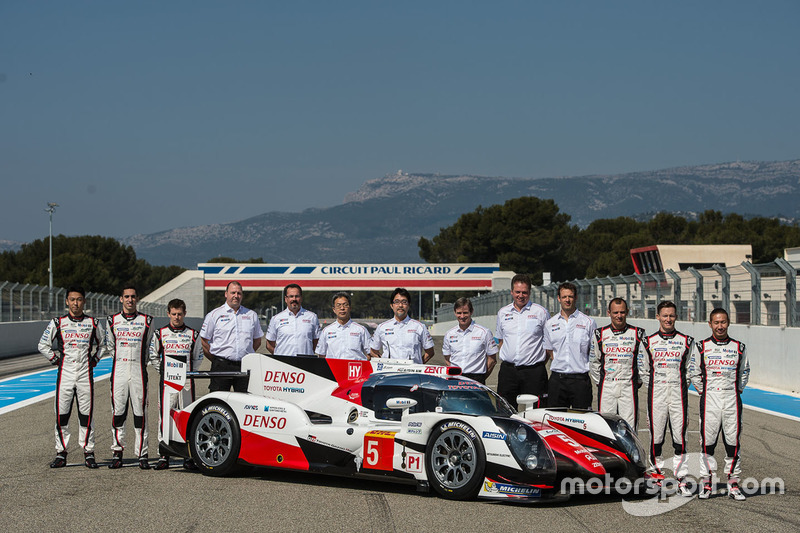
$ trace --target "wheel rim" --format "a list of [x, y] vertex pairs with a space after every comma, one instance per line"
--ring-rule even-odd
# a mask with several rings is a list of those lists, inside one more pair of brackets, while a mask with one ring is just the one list
[[459, 430], [450, 429], [444, 432], [435, 440], [431, 454], [431, 462], [433, 471], [439, 482], [445, 487], [452, 490], [460, 488], [467, 484], [473, 477], [476, 471], [477, 458], [474, 444], [468, 436]]
[[230, 423], [225, 417], [220, 414], [215, 412], [211, 412], [202, 417], [195, 431], [195, 446], [199, 456], [198, 459], [208, 466], [215, 467], [220, 465], [230, 456], [233, 436]]

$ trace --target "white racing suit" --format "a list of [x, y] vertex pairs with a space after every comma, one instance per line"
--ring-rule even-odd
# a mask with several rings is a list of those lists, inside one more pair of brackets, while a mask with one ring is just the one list
[[740, 446], [742, 404], [740, 395], [747, 383], [749, 376], [749, 365], [744, 344], [731, 338], [719, 342], [713, 336], [696, 343], [696, 348], [692, 358], [690, 373], [690, 380], [700, 394], [700, 434], [703, 457], [701, 461], [701, 476], [708, 479], [717, 467], [714, 457], [714, 451], [721, 429], [726, 452], [725, 465], [725, 472], [730, 480], [738, 480], [741, 473]]
[[641, 385], [638, 369], [640, 355], [640, 347], [646, 340], [644, 329], [628, 325], [618, 332], [609, 325], [595, 330], [597, 349], [590, 365], [590, 375], [598, 386], [598, 410], [602, 413], [619, 414], [630, 426], [635, 433], [638, 429], [638, 389]]
[[[165, 355], [187, 364], [187, 371], [195, 371], [199, 370], [203, 357], [202, 346], [200, 341], [199, 332], [185, 325], [180, 329], [173, 329], [169, 325], [155, 330], [150, 344], [149, 353], [150, 363], [158, 369], [161, 377], [159, 388], [160, 395], [159, 402], [159, 423], [158, 436], [159, 442], [163, 442], [164, 424], [162, 413], [167, 391], [164, 384], [164, 359]], [[194, 390], [191, 380], [187, 379], [184, 388], [177, 394], [172, 394], [170, 409], [182, 408], [193, 402], [195, 397]]]
[[57, 454], [67, 453], [70, 437], [68, 425], [74, 397], [77, 401], [79, 425], [79, 443], [87, 454], [94, 451], [93, 409], [94, 399], [93, 369], [104, 354], [104, 333], [94, 318], [86, 315], [76, 318], [68, 314], [51, 320], [45, 330], [38, 345], [38, 349], [53, 364], [58, 366], [55, 399], [55, 446]]
[[640, 360], [640, 373], [642, 380], [648, 384], [647, 407], [648, 419], [651, 438], [650, 454], [657, 473], [662, 474], [663, 461], [662, 452], [667, 426], [670, 427], [674, 451], [673, 470], [676, 478], [681, 479], [689, 472], [686, 457], [686, 436], [688, 417], [688, 372], [694, 339], [677, 331], [667, 334], [660, 331], [647, 337], [644, 354]]
[[149, 315], [138, 313], [128, 315], [118, 313], [108, 317], [106, 343], [106, 350], [114, 356], [111, 375], [112, 435], [111, 449], [115, 452], [124, 451], [125, 427], [129, 402], [132, 409], [135, 439], [134, 446], [134, 454], [141, 458], [148, 458], [148, 437], [146, 417], [147, 403], [147, 388], [148, 380], [146, 372], [148, 341], [152, 319]]

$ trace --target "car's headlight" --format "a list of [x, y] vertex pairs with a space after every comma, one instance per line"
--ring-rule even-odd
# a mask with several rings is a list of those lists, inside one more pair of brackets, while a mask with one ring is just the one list
[[642, 447], [631, 428], [626, 421], [620, 418], [616, 420], [609, 420], [609, 424], [616, 437], [621, 443], [625, 451], [633, 463], [638, 465], [644, 467], [644, 460], [645, 454]]
[[519, 421], [502, 418], [492, 419], [507, 436], [506, 442], [517, 462], [525, 469], [532, 472], [541, 474], [545, 470], [555, 470], [555, 457], [540, 435], [531, 427]]

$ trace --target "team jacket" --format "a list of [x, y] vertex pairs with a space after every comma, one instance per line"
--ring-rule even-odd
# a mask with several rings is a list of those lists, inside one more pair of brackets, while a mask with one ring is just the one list
[[645, 329], [628, 325], [624, 329], [617, 331], [608, 325], [595, 330], [595, 335], [598, 349], [590, 365], [590, 374], [593, 380], [599, 384], [606, 380], [613, 381], [631, 381], [637, 384], [641, 383], [638, 370], [641, 346], [646, 343]]
[[745, 344], [730, 338], [723, 341], [719, 341], [712, 337], [696, 342], [696, 348], [692, 358], [690, 374], [692, 383], [701, 395], [705, 391], [712, 391], [735, 390], [740, 393], [744, 390], [749, 378], [749, 365], [746, 354]]
[[93, 368], [105, 353], [104, 331], [99, 326], [96, 319], [87, 315], [75, 318], [68, 314], [63, 316], [52, 319], [43, 333], [38, 346], [39, 351], [48, 358], [51, 363], [55, 365], [59, 364], [62, 360], [67, 359], [71, 362], [81, 364], [86, 360]]
[[677, 331], [670, 334], [666, 334], [659, 331], [647, 337], [645, 344], [645, 351], [640, 360], [640, 372], [642, 380], [649, 383], [651, 390], [654, 384], [676, 384], [687, 385], [689, 367], [691, 358], [694, 339]]

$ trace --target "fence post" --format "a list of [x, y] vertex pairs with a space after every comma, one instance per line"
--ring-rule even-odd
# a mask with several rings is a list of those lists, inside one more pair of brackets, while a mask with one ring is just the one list
[[681, 279], [672, 269], [668, 269], [664, 272], [671, 277], [673, 281], [673, 290], [672, 290], [675, 306], [676, 304], [676, 312], [677, 320], [682, 320], [681, 313]]
[[774, 262], [785, 274], [786, 284], [785, 301], [786, 299], [786, 327], [794, 327], [797, 325], [796, 312], [796, 269], [790, 264], [782, 258], [776, 258]]
[[761, 325], [761, 275], [749, 261], [745, 261], [740, 264], [750, 273], [751, 279], [751, 324], [757, 325]]
[[730, 274], [722, 267], [718, 264], [716, 264], [711, 267], [721, 276], [722, 284], [721, 290], [722, 298], [722, 306], [730, 315]]
[[705, 303], [703, 285], [703, 277], [697, 270], [692, 267], [688, 267], [687, 270], [696, 280], [695, 303], [695, 313], [694, 322], [701, 322], [705, 321]]

